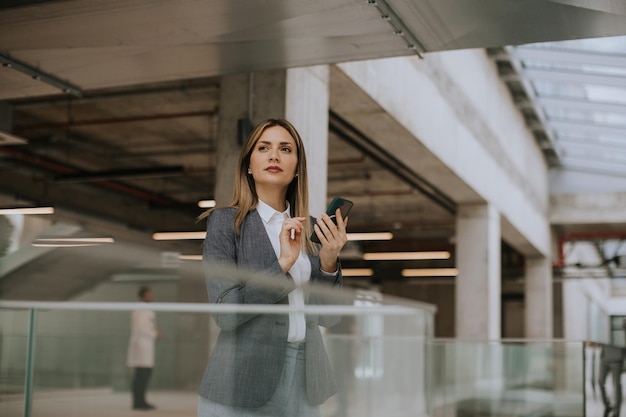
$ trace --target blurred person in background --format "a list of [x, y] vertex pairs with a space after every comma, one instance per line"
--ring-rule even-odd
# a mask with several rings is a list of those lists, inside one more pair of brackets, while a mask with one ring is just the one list
[[[146, 401], [146, 393], [155, 363], [155, 341], [160, 335], [156, 322], [156, 315], [153, 310], [135, 310], [131, 312], [131, 332], [128, 349], [127, 358], [127, 366], [133, 368], [132, 387], [132, 397], [133, 403], [132, 408], [135, 410], [151, 410], [156, 408]], [[153, 296], [150, 288], [146, 286], [142, 286], [138, 292], [138, 297], [141, 302], [149, 303], [153, 301]]]

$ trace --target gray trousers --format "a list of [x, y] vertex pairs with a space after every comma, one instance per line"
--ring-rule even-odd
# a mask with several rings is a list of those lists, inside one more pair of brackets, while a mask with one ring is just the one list
[[306, 394], [305, 367], [304, 345], [288, 343], [282, 376], [274, 393], [270, 400], [262, 406], [257, 408], [247, 408], [230, 406], [211, 401], [203, 397], [199, 397], [198, 406], [198, 417], [320, 417], [319, 407], [309, 404]]
[[[623, 365], [622, 362], [607, 362], [601, 361], [600, 365], [598, 381], [600, 388], [603, 402], [606, 408], [612, 408], [614, 411], [614, 416], [619, 417], [622, 400], [622, 396], [621, 377]], [[610, 372], [612, 375], [613, 385], [615, 393], [615, 400], [612, 405], [606, 392], [605, 383], [607, 377]]]

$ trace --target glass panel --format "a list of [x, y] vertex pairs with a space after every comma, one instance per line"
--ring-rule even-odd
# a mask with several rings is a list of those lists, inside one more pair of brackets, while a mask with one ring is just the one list
[[431, 365], [430, 391], [429, 396], [432, 400], [432, 416], [520, 416], [525, 415], [584, 416], [583, 381], [583, 344], [579, 342], [478, 342], [440, 341], [434, 340], [430, 347], [429, 361]]
[[573, 130], [565, 133], [557, 131], [555, 136], [559, 139], [563, 139], [567, 141], [600, 145], [605, 145], [608, 147], [626, 147], [626, 136], [618, 136], [602, 134], [598, 134], [592, 136], [587, 133]]
[[524, 68], [528, 69], [545, 70], [558, 71], [579, 72], [585, 74], [603, 75], [612, 76], [626, 76], [626, 68], [591, 65], [586, 64], [584, 65], [580, 65], [569, 63], [548, 62], [529, 60], [523, 60], [522, 63]]
[[605, 125], [615, 127], [626, 127], [626, 115], [622, 114], [602, 112], [592, 112], [576, 110], [571, 110], [548, 107], [544, 109], [547, 117], [552, 120], [582, 122], [589, 122], [601, 125]]
[[571, 40], [567, 41], [549, 42], [538, 43], [530, 45], [526, 45], [523, 47], [528, 47], [548, 49], [556, 48], [560, 49], [584, 51], [589, 52], [607, 53], [619, 55], [623, 55], [626, 50], [626, 36], [618, 36], [616, 37], [611, 37]]
[[563, 83], [559, 83], [541, 80], [529, 80], [537, 96], [542, 97], [557, 97], [561, 98], [584, 99], [587, 97], [587, 91], [580, 85], [576, 85]]
[[26, 359], [29, 316], [29, 310], [0, 309], [0, 416], [21, 416], [24, 408], [24, 396]]
[[591, 102], [626, 104], [626, 89], [618, 87], [610, 86], [588, 85], [584, 85], [586, 96]]
[[[391, 415], [402, 416], [425, 415], [427, 403], [425, 395], [426, 342], [432, 338], [433, 310], [422, 303], [411, 303], [374, 293], [329, 290], [312, 285], [305, 288], [305, 298], [310, 302], [301, 311], [288, 310], [288, 305], [182, 304], [160, 303], [108, 303], [102, 308], [99, 303], [50, 303], [37, 314], [32, 417], [113, 416], [131, 416], [131, 390], [136, 370], [127, 366], [132, 308], [153, 309], [161, 336], [156, 340], [155, 363], [150, 378], [147, 401], [155, 406], [162, 416], [196, 416], [199, 389], [207, 362], [220, 369], [219, 377], [205, 381], [210, 392], [218, 393], [227, 401], [245, 400], [247, 390], [229, 380], [229, 373], [244, 366], [252, 366], [245, 374], [254, 380], [281, 372], [274, 362], [261, 354], [274, 348], [268, 341], [298, 314], [305, 318], [307, 335], [321, 324], [323, 348], [317, 351], [313, 372], [325, 378], [325, 363], [336, 381], [336, 394], [322, 402], [319, 409], [322, 416], [370, 416]], [[19, 332], [12, 331], [10, 344], [5, 332], [2, 346], [16, 346], [2, 351], [3, 384], [9, 384], [8, 374], [25, 375], [25, 346], [23, 339], [17, 344]], [[23, 390], [24, 380], [17, 378], [12, 382], [18, 400], [6, 401], [0, 396], [2, 416], [21, 416], [24, 408], [19, 396]], [[305, 348], [289, 345], [285, 358], [285, 368], [290, 356], [303, 364], [305, 349], [315, 349], [315, 340], [307, 336]], [[14, 315], [26, 315], [27, 311], [4, 310], [0, 301], [2, 329], [7, 329], [19, 322]], [[246, 325], [254, 320], [271, 324], [260, 333], [247, 333]], [[241, 321], [234, 331], [230, 331], [227, 324]], [[224, 327], [220, 331], [211, 315]], [[257, 385], [262, 392], [267, 384], [261, 383]], [[267, 307], [281, 311], [262, 312]]]

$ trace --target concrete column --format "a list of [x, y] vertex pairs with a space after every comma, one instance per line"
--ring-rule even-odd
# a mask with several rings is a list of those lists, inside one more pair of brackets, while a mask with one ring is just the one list
[[526, 258], [525, 273], [525, 338], [550, 339], [553, 337], [553, 299], [551, 265], [550, 260], [544, 257], [539, 258]]
[[456, 259], [459, 274], [456, 281], [456, 337], [462, 339], [498, 340], [501, 336], [501, 277], [500, 258], [501, 246], [499, 213], [492, 205], [484, 204], [459, 205], [457, 214]]
[[10, 133], [12, 131], [13, 117], [13, 110], [12, 106], [4, 102], [0, 102], [0, 130]]
[[316, 66], [315, 67], [297, 68], [287, 70], [286, 118], [294, 124], [304, 142], [307, 156], [309, 199], [309, 210], [312, 215], [318, 216], [326, 209], [327, 183], [328, 146], [329, 73], [329, 66]]
[[218, 138], [216, 146], [216, 181], [214, 197], [218, 206], [224, 206], [230, 202], [234, 187], [234, 176], [237, 162], [241, 148], [238, 137], [238, 119], [249, 119], [250, 92], [249, 87], [249, 74], [224, 75], [221, 80], [218, 131]]

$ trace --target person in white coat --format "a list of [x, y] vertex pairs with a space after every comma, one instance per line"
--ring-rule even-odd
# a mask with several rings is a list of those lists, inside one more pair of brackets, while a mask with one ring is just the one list
[[[150, 410], [156, 408], [146, 401], [146, 393], [154, 365], [155, 340], [160, 335], [156, 323], [156, 316], [154, 311], [150, 310], [136, 310], [131, 312], [131, 332], [127, 357], [127, 366], [134, 368], [132, 384], [133, 404], [132, 408], [136, 410]], [[152, 293], [149, 287], [144, 286], [139, 289], [138, 296], [142, 302], [152, 302], [153, 298]]]

